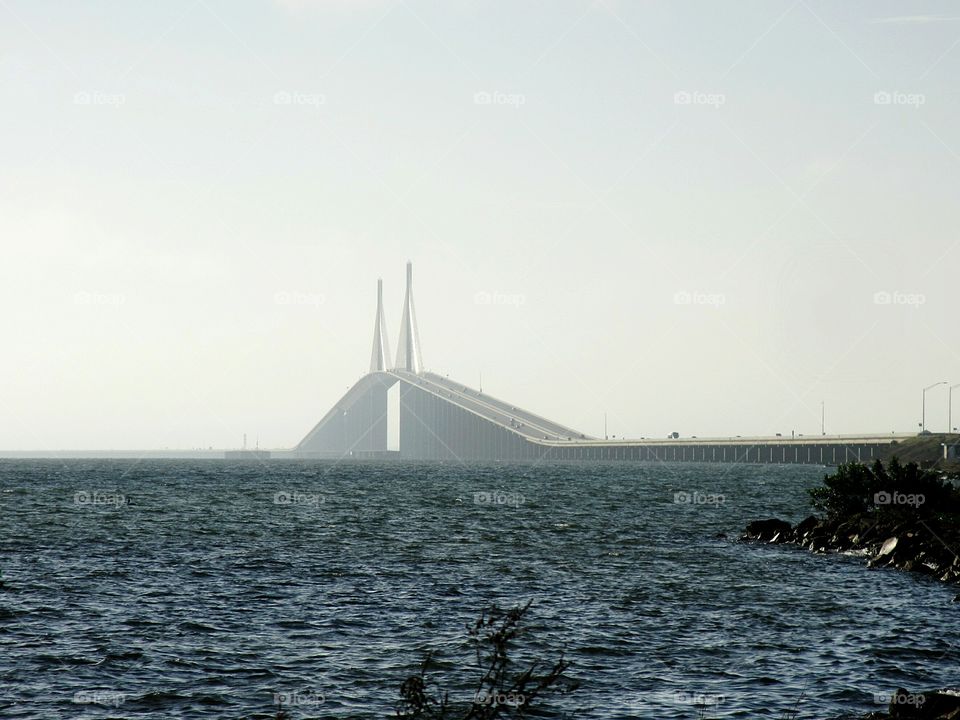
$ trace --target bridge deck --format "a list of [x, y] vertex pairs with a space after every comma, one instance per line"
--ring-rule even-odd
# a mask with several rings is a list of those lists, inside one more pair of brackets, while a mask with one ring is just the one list
[[426, 372], [419, 375], [400, 370], [393, 370], [391, 374], [406, 382], [419, 387], [530, 440], [550, 440], [567, 442], [571, 439], [590, 439], [589, 436], [550, 420], [464, 385], [433, 373]]

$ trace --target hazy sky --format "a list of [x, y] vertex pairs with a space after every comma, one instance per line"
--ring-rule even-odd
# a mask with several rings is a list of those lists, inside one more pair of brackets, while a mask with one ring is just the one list
[[[828, 432], [917, 430], [922, 387], [941, 380], [960, 383], [959, 267], [960, 259], [960, 6], [952, 2], [773, 0], [717, 2], [382, 0], [168, 0], [162, 1], [0, 0], [0, 331], [0, 449], [238, 446], [244, 431], [271, 447], [293, 446], [369, 365], [377, 277], [382, 275], [392, 347], [399, 329], [405, 260], [411, 259], [425, 366], [488, 391], [588, 433], [602, 434], [605, 409], [611, 434], [635, 436], [817, 433], [824, 399]], [[946, 429], [947, 389], [928, 392], [928, 427]]]

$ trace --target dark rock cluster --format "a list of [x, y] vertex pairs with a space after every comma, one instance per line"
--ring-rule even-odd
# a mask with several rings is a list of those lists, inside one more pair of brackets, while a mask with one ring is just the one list
[[960, 530], [934, 517], [914, 518], [873, 513], [859, 513], [847, 518], [832, 518], [820, 519], [812, 515], [794, 527], [784, 520], [768, 519], [751, 522], [741, 536], [741, 540], [771, 543], [789, 543], [798, 545], [817, 553], [838, 552], [854, 552], [867, 556], [869, 567], [890, 567], [931, 576], [945, 583], [960, 583], [960, 556], [955, 549], [960, 547]]
[[955, 691], [937, 691], [913, 693], [901, 688], [896, 691], [891, 697], [888, 711], [884, 713], [873, 713], [867, 716], [862, 720], [960, 720], [960, 695]]

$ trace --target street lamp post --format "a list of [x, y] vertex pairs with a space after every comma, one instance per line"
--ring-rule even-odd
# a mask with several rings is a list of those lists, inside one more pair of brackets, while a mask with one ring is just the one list
[[922, 395], [922, 412], [921, 433], [924, 433], [926, 431], [925, 422], [925, 395], [927, 391], [931, 389], [940, 385], [944, 385], [948, 384], [948, 381], [941, 381], [931, 385], [927, 387], [923, 388]]
[[960, 387], [960, 384], [955, 384], [949, 388], [948, 399], [948, 432], [953, 433], [955, 429], [952, 423], [952, 392], [954, 388]]

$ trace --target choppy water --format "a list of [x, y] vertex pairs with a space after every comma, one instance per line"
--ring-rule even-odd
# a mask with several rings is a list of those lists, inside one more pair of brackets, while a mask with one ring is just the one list
[[[817, 557], [790, 547], [736, 545], [731, 538], [751, 519], [776, 515], [798, 521], [808, 513], [804, 489], [820, 481], [824, 469], [807, 467], [617, 464], [590, 466], [491, 466], [300, 463], [239, 464], [216, 461], [0, 461], [0, 564], [7, 584], [0, 591], [0, 718], [268, 718], [276, 714], [275, 693], [299, 694], [291, 717], [382, 718], [392, 716], [401, 683], [432, 648], [456, 700], [471, 698], [456, 679], [475, 680], [464, 628], [486, 604], [535, 600], [531, 630], [544, 655], [565, 646], [581, 688], [548, 704], [559, 718], [698, 718], [697, 699], [710, 703], [705, 717], [779, 717], [796, 706], [802, 719], [878, 710], [873, 695], [902, 686], [921, 689], [956, 682], [960, 674], [960, 615], [951, 590], [898, 572], [869, 570], [853, 557]], [[477, 505], [474, 492], [521, 493], [522, 505]], [[711, 504], [676, 503], [675, 492], [723, 494]]]

